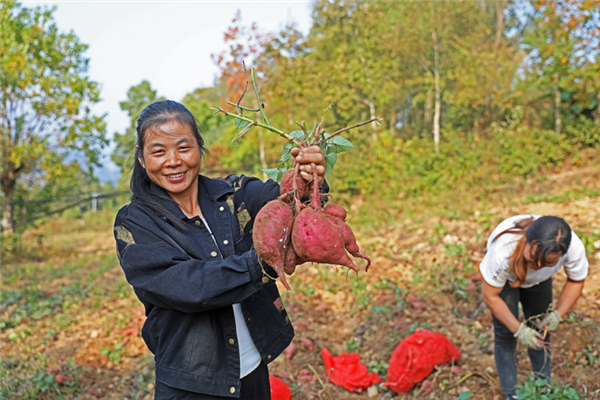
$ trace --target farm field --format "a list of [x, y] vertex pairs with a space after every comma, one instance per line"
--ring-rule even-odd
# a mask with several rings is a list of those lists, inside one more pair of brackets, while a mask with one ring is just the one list
[[[353, 213], [365, 206], [365, 199], [354, 198], [349, 220], [362, 251], [374, 261], [368, 272], [364, 273], [364, 261], [359, 260], [360, 274], [327, 265], [306, 264], [298, 267], [295, 274], [288, 278], [292, 292], [280, 291], [296, 330], [295, 351], [283, 354], [270, 365], [270, 373], [280, 377], [293, 389], [294, 399], [455, 399], [463, 392], [471, 392], [473, 399], [501, 399], [493, 357], [493, 331], [489, 311], [482, 306], [479, 293], [478, 263], [484, 255], [486, 238], [497, 223], [510, 215], [529, 213], [563, 216], [585, 241], [591, 268], [582, 297], [552, 337], [553, 373], [558, 385], [571, 385], [587, 399], [600, 399], [600, 196], [579, 196], [569, 199], [570, 185], [577, 181], [592, 192], [600, 188], [600, 171], [594, 167], [555, 172], [544, 180], [545, 187], [553, 187], [553, 193], [541, 195], [535, 183], [511, 200], [487, 207], [477, 204], [469, 215], [429, 213], [427, 209], [387, 225], [370, 226], [353, 224]], [[21, 242], [3, 244], [2, 273], [2, 323], [0, 335], [0, 397], [10, 399], [153, 399], [153, 359], [138, 333], [144, 318], [140, 304], [125, 280], [115, 255], [112, 225], [115, 210], [106, 210], [75, 220], [56, 218], [23, 233]], [[320, 351], [326, 347], [334, 356], [346, 352], [359, 353], [362, 362], [385, 378], [391, 353], [401, 340], [415, 330], [424, 328], [446, 335], [463, 353], [455, 368], [440, 364], [424, 383], [416, 385], [411, 391], [399, 395], [380, 387], [367, 393], [351, 393], [327, 381]], [[529, 362], [524, 349], [520, 349], [521, 382], [528, 380]], [[555, 276], [555, 297], [566, 278], [562, 272]]]

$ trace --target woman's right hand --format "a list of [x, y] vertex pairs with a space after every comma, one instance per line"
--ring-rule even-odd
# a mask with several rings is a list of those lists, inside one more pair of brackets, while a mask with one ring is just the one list
[[543, 342], [544, 336], [538, 332], [534, 329], [529, 327], [523, 322], [517, 331], [514, 335], [519, 341], [523, 346], [536, 350], [541, 350], [544, 346]]
[[312, 166], [312, 164], [315, 164], [318, 177], [318, 185], [320, 186], [323, 184], [325, 176], [325, 170], [326, 162], [321, 150], [318, 146], [311, 146], [303, 149], [295, 148], [291, 149], [291, 154], [296, 163], [300, 164], [299, 169], [300, 175], [308, 182], [312, 181], [314, 176]]

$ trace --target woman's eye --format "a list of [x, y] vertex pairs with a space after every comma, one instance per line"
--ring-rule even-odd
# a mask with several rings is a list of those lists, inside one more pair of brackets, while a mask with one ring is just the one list
[[186, 150], [190, 148], [187, 146], [183, 146], [179, 148], [181, 149], [179, 150]]

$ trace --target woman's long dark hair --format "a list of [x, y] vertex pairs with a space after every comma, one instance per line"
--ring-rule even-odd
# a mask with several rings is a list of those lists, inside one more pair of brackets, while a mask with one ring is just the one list
[[136, 149], [134, 159], [134, 166], [130, 183], [130, 187], [133, 193], [130, 201], [139, 203], [165, 219], [175, 226], [181, 229], [185, 229], [186, 225], [178, 218], [169, 212], [163, 203], [164, 200], [174, 202], [169, 196], [159, 196], [149, 190], [152, 182], [147, 173], [145, 168], [140, 163], [139, 158], [143, 158], [143, 151], [146, 139], [147, 133], [155, 130], [160, 132], [160, 126], [173, 121], [177, 121], [181, 124], [189, 126], [198, 144], [201, 156], [206, 153], [203, 140], [198, 128], [197, 123], [192, 113], [183, 105], [177, 102], [170, 100], [164, 100], [152, 104], [146, 107], [139, 116], [136, 129], [137, 133], [137, 143], [138, 149]]
[[532, 255], [533, 260], [539, 265], [545, 265], [547, 256], [551, 253], [559, 253], [563, 255], [567, 253], [571, 240], [571, 230], [569, 225], [562, 218], [554, 216], [543, 216], [535, 220], [532, 218], [527, 218], [516, 222], [513, 227], [502, 232], [497, 235], [494, 241], [500, 236], [505, 233], [520, 234], [524, 236], [519, 240], [513, 253], [510, 257], [509, 269], [511, 274], [515, 277], [515, 281], [510, 283], [510, 286], [515, 288], [520, 286], [525, 282], [527, 273], [527, 264], [524, 258], [524, 249], [526, 244], [530, 244], [534, 252]]

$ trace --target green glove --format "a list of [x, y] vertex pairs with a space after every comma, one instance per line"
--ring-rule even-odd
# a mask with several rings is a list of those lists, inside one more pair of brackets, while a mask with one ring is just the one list
[[547, 327], [549, 331], [554, 331], [562, 320], [557, 311], [553, 310], [547, 314], [544, 318], [536, 323], [536, 328], [543, 331]]
[[514, 335], [520, 342], [523, 346], [536, 350], [540, 350], [545, 346], [539, 339], [543, 339], [543, 337], [540, 333], [533, 329], [529, 327], [524, 323], [522, 323], [517, 331]]

